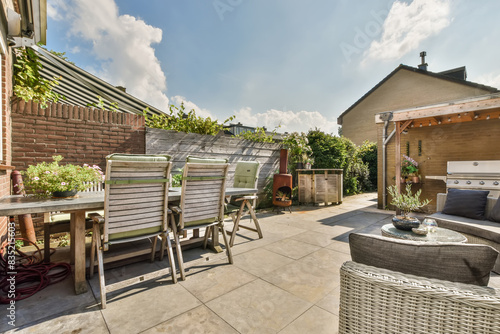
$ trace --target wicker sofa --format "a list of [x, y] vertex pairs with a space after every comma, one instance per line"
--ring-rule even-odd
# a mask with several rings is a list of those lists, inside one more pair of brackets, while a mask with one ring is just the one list
[[[437, 220], [438, 226], [456, 231], [466, 236], [469, 243], [485, 244], [491, 246], [500, 252], [500, 223], [488, 220], [481, 220], [453, 215], [445, 214], [441, 212], [446, 204], [447, 194], [443, 193], [438, 193], [436, 207], [437, 212], [428, 217]], [[493, 197], [488, 197], [485, 210], [485, 217], [489, 217], [498, 199]], [[500, 256], [499, 256], [495, 265], [493, 271], [500, 274]]]
[[353, 262], [345, 262], [340, 269], [341, 279], [339, 323], [339, 334], [415, 333], [468, 333], [500, 333], [500, 291], [493, 288], [453, 282], [410, 275]]

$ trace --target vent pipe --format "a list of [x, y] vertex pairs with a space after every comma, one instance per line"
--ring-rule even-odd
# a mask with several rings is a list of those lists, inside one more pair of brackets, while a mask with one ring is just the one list
[[425, 61], [426, 52], [424, 51], [422, 51], [421, 53], [420, 51], [421, 63], [422, 64], [418, 65], [418, 69], [425, 71], [427, 71], [428, 64]]

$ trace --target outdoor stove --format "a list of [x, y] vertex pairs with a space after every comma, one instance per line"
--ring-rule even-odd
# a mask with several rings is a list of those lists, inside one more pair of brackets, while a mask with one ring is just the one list
[[441, 180], [445, 182], [447, 189], [452, 188], [460, 189], [483, 190], [489, 190], [490, 192], [489, 196], [494, 197], [499, 197], [500, 193], [500, 160], [490, 160], [488, 161], [448, 161], [447, 166], [447, 176], [426, 176], [427, 179]]
[[279, 174], [275, 174], [273, 178], [273, 199], [272, 204], [277, 208], [283, 208], [287, 207], [291, 213], [290, 207], [292, 203], [292, 174], [287, 174], [288, 154], [288, 150], [282, 149], [280, 152], [280, 165]]

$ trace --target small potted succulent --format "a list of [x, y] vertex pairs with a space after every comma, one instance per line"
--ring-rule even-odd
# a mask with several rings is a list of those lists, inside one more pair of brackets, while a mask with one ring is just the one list
[[103, 174], [99, 166], [95, 165], [91, 166], [87, 164], [81, 166], [69, 164], [61, 165], [58, 163], [64, 158], [59, 155], [52, 157], [54, 161], [50, 163], [43, 162], [38, 164], [29, 166], [27, 170], [21, 173], [24, 175], [23, 185], [13, 185], [21, 188], [21, 190], [27, 190], [37, 197], [70, 197], [75, 195], [79, 191], [83, 191], [90, 188], [97, 183], [103, 181]]
[[421, 193], [421, 189], [414, 194], [412, 194], [411, 185], [407, 184], [404, 192], [399, 193], [395, 185], [388, 187], [387, 189], [392, 198], [392, 200], [390, 204], [395, 206], [400, 209], [403, 215], [399, 216], [397, 215], [393, 217], [392, 221], [394, 226], [399, 229], [409, 231], [413, 228], [418, 228], [421, 222], [415, 217], [410, 217], [411, 212], [416, 210], [430, 203], [430, 200], [426, 199], [421, 201], [420, 198]]

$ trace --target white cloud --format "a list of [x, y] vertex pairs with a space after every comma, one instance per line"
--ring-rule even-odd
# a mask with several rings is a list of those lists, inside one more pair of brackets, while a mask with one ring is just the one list
[[383, 32], [380, 40], [373, 40], [368, 50], [364, 54], [365, 58], [361, 64], [365, 64], [369, 61], [378, 60], [393, 60], [398, 59], [407, 53], [417, 48], [422, 41], [438, 33], [450, 24], [450, 0], [414, 0], [409, 4], [398, 1], [394, 2], [388, 15], [383, 24]]
[[[181, 96], [176, 96], [172, 97], [172, 103], [178, 107], [179, 107], [181, 103], [184, 103], [186, 113], [194, 109], [197, 116], [200, 116], [204, 118], [210, 117], [213, 121], [215, 119], [214, 115], [208, 110], [203, 108], [201, 108], [191, 101], [187, 101], [185, 97]], [[219, 120], [221, 122], [225, 120]]]
[[93, 73], [114, 85], [125, 86], [129, 93], [162, 110], [167, 110], [169, 101], [164, 93], [167, 89], [166, 79], [152, 45], [162, 41], [162, 30], [147, 24], [142, 20], [129, 15], [119, 15], [117, 6], [114, 0], [74, 0], [67, 2], [57, 0], [52, 3], [48, 12], [51, 17], [58, 20], [64, 20], [70, 23], [69, 36], [79, 38], [92, 43], [91, 53], [100, 61], [100, 67]]
[[330, 121], [320, 113], [316, 111], [299, 111], [295, 112], [290, 110], [286, 111], [271, 109], [263, 113], [252, 113], [251, 108], [244, 108], [234, 113], [236, 117], [234, 122], [240, 122], [244, 125], [258, 127], [264, 126], [270, 131], [274, 130], [277, 126], [280, 126], [277, 131], [281, 133], [288, 132], [307, 132], [308, 130], [317, 128], [327, 133], [332, 133], [336, 135], [338, 127], [336, 121]]
[[485, 74], [484, 74], [473, 80], [472, 81], [485, 85], [497, 88], [500, 88], [500, 72], [493, 72]]

